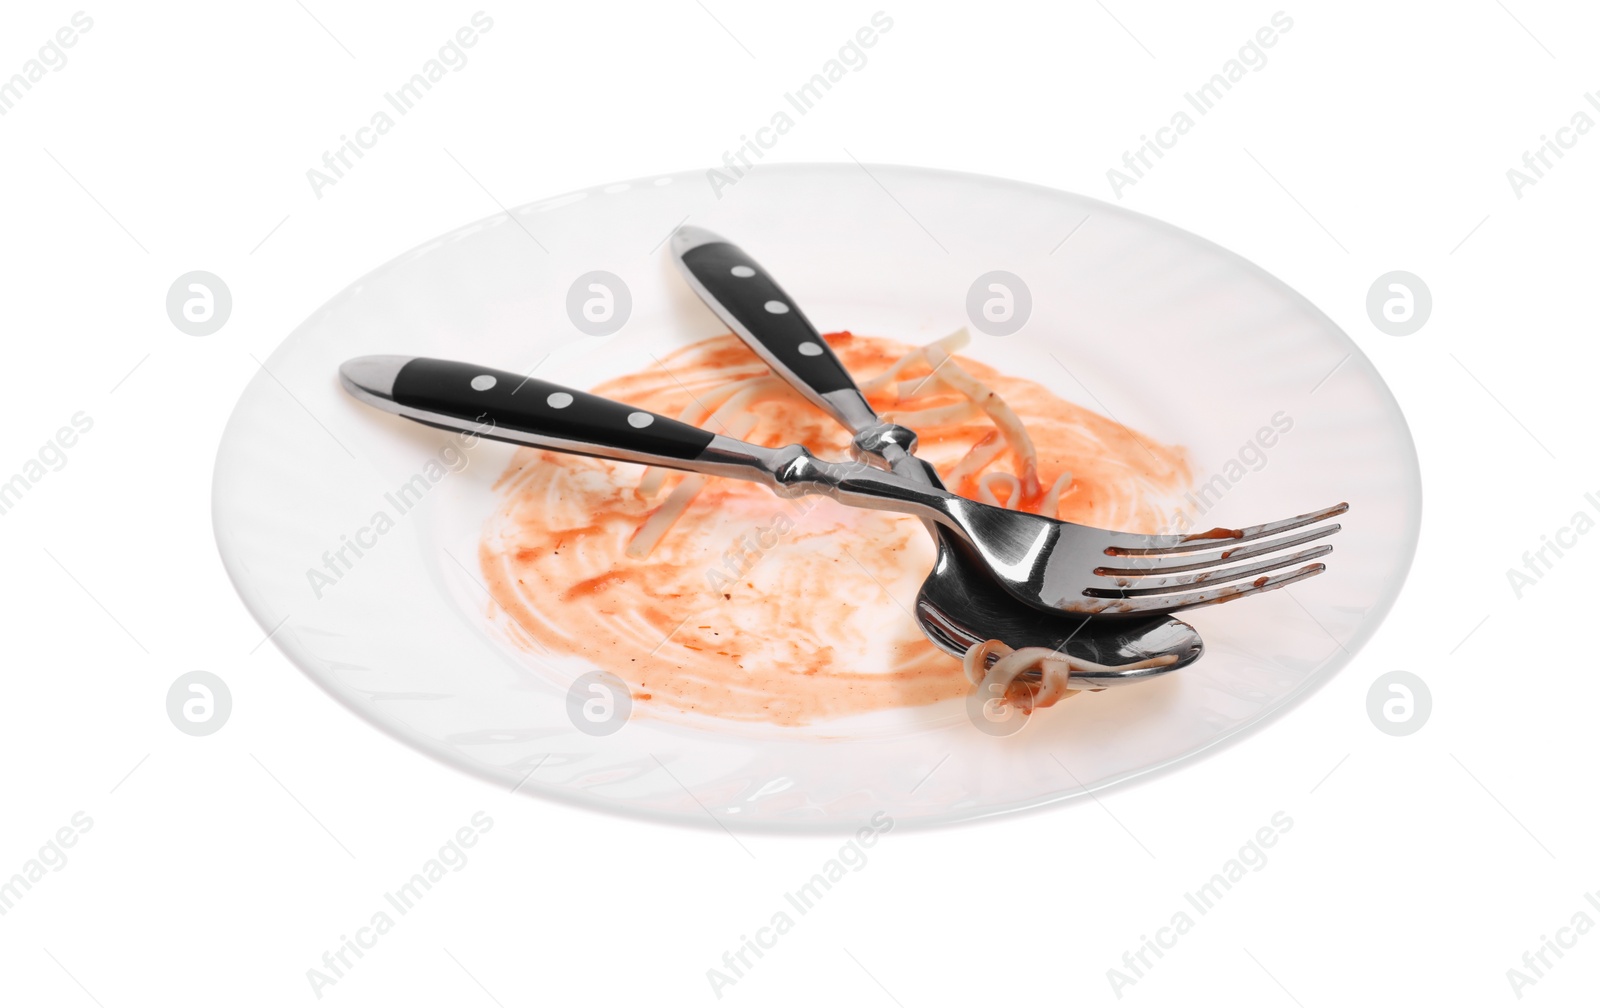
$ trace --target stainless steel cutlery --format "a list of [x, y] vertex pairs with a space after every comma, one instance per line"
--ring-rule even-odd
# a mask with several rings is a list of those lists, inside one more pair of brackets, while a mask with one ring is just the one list
[[958, 657], [985, 640], [998, 639], [1015, 648], [1045, 647], [1099, 666], [1130, 666], [1169, 654], [1174, 660], [1150, 667], [1073, 673], [1071, 687], [1092, 689], [1150, 678], [1194, 662], [1204, 650], [1198, 633], [1168, 614], [1263, 593], [1320, 574], [1332, 545], [1319, 541], [1341, 529], [1331, 520], [1348, 509], [1345, 503], [1266, 524], [1183, 535], [1146, 535], [1097, 528], [978, 502], [947, 492], [933, 467], [915, 455], [915, 432], [883, 421], [800, 308], [753, 257], [703, 228], [682, 227], [672, 238], [672, 253], [686, 280], [727, 325], [781, 377], [852, 432], [852, 461], [820, 460], [799, 444], [773, 448], [752, 444], [585, 392], [473, 364], [397, 355], [359, 357], [341, 365], [340, 379], [351, 396], [378, 408], [428, 425], [556, 451], [656, 465], [761, 483], [782, 497], [822, 494], [854, 507], [901, 512], [921, 517], [938, 544], [937, 562], [917, 594], [916, 621], [934, 645]]
[[[421, 357], [369, 356], [345, 362], [340, 374], [347, 391], [369, 404], [429, 425], [559, 451], [650, 464], [757, 482], [785, 498], [820, 493], [852, 507], [903, 512], [938, 523], [962, 541], [997, 583], [1018, 600], [1038, 608], [1087, 615], [1133, 615], [1163, 613], [1242, 598], [1320, 573], [1324, 565], [1314, 563], [1274, 577], [1267, 573], [1326, 550], [1283, 551], [1337, 531], [1338, 524], [1315, 524], [1346, 509], [1345, 504], [1265, 525], [1193, 535], [1143, 535], [1099, 529], [977, 502], [859, 461], [841, 462], [819, 459], [799, 444], [768, 449], [577, 390], [476, 365]], [[1242, 567], [1228, 565], [1244, 558], [1257, 561]]]
[[[936, 562], [919, 589], [913, 614], [925, 637], [956, 658], [984, 640], [998, 639], [1017, 649], [1040, 646], [1097, 664], [1126, 667], [1115, 673], [1078, 671], [1071, 678], [1075, 688], [1095, 688], [1150, 678], [1198, 660], [1204, 645], [1193, 627], [1163, 614], [1147, 620], [1094, 620], [1082, 615], [1043, 611], [1032, 605], [1021, 605], [988, 574], [959, 537], [935, 521], [926, 522], [937, 543]], [[725, 324], [789, 384], [851, 432], [856, 456], [885, 466], [901, 476], [941, 491], [945, 488], [935, 468], [913, 455], [916, 434], [901, 426], [884, 424], [800, 307], [752, 257], [722, 237], [699, 227], [679, 227], [668, 244], [686, 281]], [[1159, 654], [1174, 656], [1172, 664], [1132, 668]]]

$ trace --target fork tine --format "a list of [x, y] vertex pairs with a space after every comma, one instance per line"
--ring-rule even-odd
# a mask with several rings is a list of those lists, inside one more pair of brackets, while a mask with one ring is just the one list
[[1295, 552], [1287, 555], [1277, 555], [1256, 564], [1208, 569], [1196, 574], [1163, 577], [1121, 576], [1115, 578], [1116, 587], [1091, 587], [1084, 590], [1086, 596], [1109, 598], [1132, 597], [1169, 593], [1175, 590], [1227, 583], [1254, 577], [1326, 555], [1334, 549], [1331, 544], [1324, 545]]
[[1321, 573], [1327, 568], [1325, 564], [1315, 563], [1291, 572], [1274, 576], [1260, 576], [1254, 581], [1239, 585], [1231, 585], [1178, 595], [1161, 595], [1096, 599], [1096, 604], [1091, 604], [1093, 613], [1107, 615], [1128, 615], [1173, 612], [1227, 602], [1281, 588]]
[[1270, 523], [1234, 529], [1218, 528], [1206, 532], [1183, 535], [1150, 535], [1144, 536], [1116, 535], [1112, 545], [1104, 548], [1106, 555], [1117, 556], [1165, 555], [1219, 548], [1225, 543], [1231, 546], [1260, 539], [1305, 526], [1345, 513], [1349, 508], [1347, 501], [1331, 507]]
[[[1134, 566], [1095, 568], [1095, 574], [1114, 577], [1125, 576], [1129, 577], [1167, 575], [1218, 567], [1225, 563], [1235, 563], [1297, 547], [1340, 531], [1342, 525], [1333, 523], [1279, 539], [1262, 542], [1247, 546], [1233, 546], [1205, 553], [1166, 553], [1130, 554], [1128, 558], [1141, 557], [1146, 558], [1144, 563]], [[1166, 557], [1173, 558], [1168, 562], [1161, 562]]]

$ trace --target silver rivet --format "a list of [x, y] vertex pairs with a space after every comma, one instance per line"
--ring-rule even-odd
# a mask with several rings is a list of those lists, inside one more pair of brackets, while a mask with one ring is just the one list
[[630, 425], [636, 428], [643, 428], [652, 424], [655, 418], [652, 414], [640, 411], [631, 413], [628, 417], [628, 421]]
[[783, 314], [789, 311], [789, 306], [779, 301], [773, 300], [765, 303], [764, 307], [769, 313], [778, 314]]
[[741, 265], [737, 265], [731, 268], [732, 275], [736, 277], [745, 278], [751, 277], [755, 275], [755, 270], [749, 266]]
[[807, 356], [820, 356], [823, 352], [822, 347], [814, 342], [807, 341], [799, 344], [798, 349], [801, 354]]
[[547, 398], [547, 404], [551, 407], [557, 409], [563, 409], [570, 405], [573, 401], [573, 397], [570, 393], [564, 392], [553, 392]]
[[496, 386], [497, 380], [493, 375], [483, 374], [473, 378], [470, 383], [471, 388], [478, 391], [486, 391]]

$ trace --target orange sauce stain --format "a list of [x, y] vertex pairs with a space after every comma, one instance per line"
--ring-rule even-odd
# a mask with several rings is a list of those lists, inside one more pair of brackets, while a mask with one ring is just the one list
[[[918, 519], [846, 507], [821, 497], [780, 500], [761, 485], [712, 477], [646, 559], [625, 553], [635, 533], [683, 476], [674, 472], [650, 498], [639, 492], [642, 466], [524, 448], [497, 483], [503, 499], [480, 540], [479, 560], [493, 599], [514, 624], [507, 631], [520, 645], [574, 656], [629, 683], [637, 712], [696, 714], [744, 722], [803, 725], [894, 708], [926, 705], [963, 696], [969, 689], [959, 662], [930, 645], [909, 614], [921, 582], [933, 565], [934, 545]], [[1160, 529], [1163, 501], [1189, 484], [1183, 450], [1159, 446], [1039, 385], [959, 356], [956, 362], [994, 389], [1020, 416], [1036, 446], [1039, 484], [1048, 489], [1064, 471], [1073, 474], [1055, 515], [1064, 520], [1137, 532]], [[714, 396], [728, 383], [768, 375], [768, 369], [738, 338], [728, 334], [685, 347], [649, 368], [601, 383], [593, 391], [670, 417]], [[800, 443], [822, 458], [848, 459], [849, 436], [840, 425], [781, 382], [770, 382], [750, 408], [758, 420], [746, 440], [769, 446]], [[982, 414], [919, 427], [918, 452], [944, 475], [996, 428]], [[844, 332], [824, 337], [860, 382], [884, 372], [912, 347]], [[881, 414], [959, 404], [960, 394], [931, 382], [912, 401], [897, 403], [893, 384], [868, 397]], [[1020, 475], [1019, 461], [1008, 451], [982, 470]], [[914, 384], [930, 370], [920, 362], [901, 377]], [[976, 497], [976, 480], [970, 477], [951, 491]]]

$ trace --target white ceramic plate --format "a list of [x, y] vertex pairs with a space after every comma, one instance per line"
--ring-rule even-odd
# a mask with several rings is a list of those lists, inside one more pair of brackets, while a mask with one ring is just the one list
[[[244, 392], [222, 439], [214, 480], [214, 523], [222, 558], [243, 600], [280, 649], [330, 694], [394, 737], [497, 785], [602, 809], [708, 826], [774, 830], [851, 829], [884, 811], [902, 827], [947, 823], [1054, 803], [1180, 763], [1280, 715], [1329, 678], [1370, 635], [1397, 595], [1415, 549], [1421, 493], [1413, 444], [1398, 406], [1368, 360], [1328, 318], [1283, 284], [1238, 256], [1172, 227], [1084, 197], [996, 179], [910, 168], [770, 165], [717, 194], [698, 172], [608, 186], [524, 206], [433, 240], [356, 281], [287, 338]], [[803, 729], [704, 726], [638, 715], [610, 736], [576, 730], [563, 686], [588, 667], [529, 657], [495, 632], [476, 569], [476, 546], [512, 447], [484, 441], [403, 514], [389, 495], [444, 452], [450, 435], [377, 413], [341, 393], [336, 367], [358, 354], [399, 353], [468, 360], [584, 388], [723, 329], [676, 275], [664, 239], [685, 218], [739, 242], [768, 267], [823, 331], [841, 329], [923, 343], [967, 323], [967, 291], [981, 274], [1006, 269], [1029, 285], [1033, 314], [1014, 336], [979, 336], [964, 353], [1044, 384], [1163, 442], [1187, 446], [1198, 483], [1210, 483], [1205, 525], [1250, 524], [1345, 500], [1352, 503], [1326, 574], [1277, 593], [1187, 614], [1208, 645], [1198, 664], [1146, 685], [1079, 696], [1006, 738], [975, 731], [959, 702]], [[568, 287], [594, 269], [617, 274], [631, 291], [631, 316], [618, 333], [583, 335], [567, 315]], [[381, 512], [394, 522], [336, 582], [315, 591], [308, 575]], [[1293, 426], [1264, 454], [1242, 448], [1281, 411]], [[907, 618], [886, 601], [885, 619]]]

